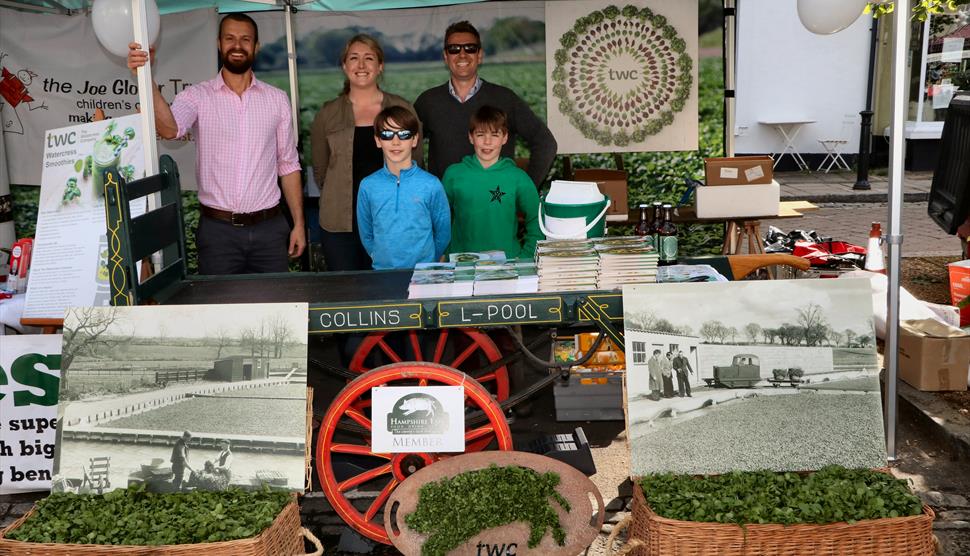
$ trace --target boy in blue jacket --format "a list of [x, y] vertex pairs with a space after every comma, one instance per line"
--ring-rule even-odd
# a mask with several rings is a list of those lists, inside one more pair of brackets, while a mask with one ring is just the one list
[[358, 228], [362, 243], [372, 260], [374, 269], [413, 269], [416, 263], [439, 261], [450, 241], [450, 210], [443, 187], [436, 177], [418, 167], [410, 155], [419, 142], [419, 122], [412, 112], [400, 106], [391, 106], [379, 113], [374, 122], [375, 140], [383, 152], [385, 167], [361, 180], [357, 204]]

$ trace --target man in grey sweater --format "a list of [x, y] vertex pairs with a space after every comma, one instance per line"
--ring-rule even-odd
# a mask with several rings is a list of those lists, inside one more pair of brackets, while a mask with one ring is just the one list
[[502, 149], [502, 156], [515, 159], [514, 150], [517, 136], [521, 136], [529, 146], [530, 156], [527, 172], [538, 188], [548, 173], [557, 152], [557, 143], [551, 132], [522, 99], [508, 88], [484, 81], [478, 75], [478, 67], [484, 57], [479, 33], [473, 25], [465, 20], [451, 24], [446, 30], [443, 55], [451, 76], [447, 83], [430, 89], [422, 93], [413, 105], [422, 124], [425, 136], [429, 141], [427, 170], [441, 179], [448, 166], [458, 162], [465, 156], [474, 153], [468, 137], [468, 124], [472, 115], [483, 105], [489, 105], [503, 110], [508, 117], [509, 139]]

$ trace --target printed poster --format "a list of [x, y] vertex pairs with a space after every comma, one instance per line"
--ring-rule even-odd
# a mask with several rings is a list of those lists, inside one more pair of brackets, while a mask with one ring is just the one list
[[0, 335], [0, 463], [0, 494], [48, 490], [51, 486], [57, 415], [58, 390], [60, 377], [62, 335]]
[[[102, 171], [113, 167], [129, 180], [145, 177], [139, 114], [123, 117], [64, 128], [48, 130], [44, 138], [45, 147], [37, 225], [23, 318], [63, 319], [65, 308], [75, 306], [106, 306], [110, 304], [110, 291]], [[131, 215], [136, 216], [145, 212], [145, 201], [132, 202]]]
[[272, 487], [303, 493], [306, 484], [307, 390], [307, 303], [267, 303], [212, 305], [151, 305], [120, 307], [72, 307], [65, 316], [60, 393], [58, 440], [55, 456], [55, 490], [100, 493], [141, 483], [150, 492]]
[[546, 2], [546, 77], [548, 125], [557, 140], [560, 154], [579, 153], [696, 150], [698, 142], [698, 100], [697, 3], [677, 0], [651, 0], [616, 4], [606, 0], [579, 0]]
[[884, 467], [886, 455], [879, 376], [870, 287], [867, 279], [833, 280], [784, 280], [657, 284], [623, 287], [623, 300], [627, 366], [625, 394], [632, 477], [667, 471], [688, 474], [718, 474], [736, 470], [808, 471], [835, 464], [850, 468]]
[[[28, 13], [0, 7], [0, 134], [6, 146], [10, 184], [39, 185], [41, 180], [43, 147], [46, 130], [91, 122], [97, 108], [102, 108], [109, 119], [135, 114], [139, 103], [137, 80], [127, 68], [125, 59], [109, 53], [97, 41], [89, 14], [65, 15]], [[214, 77], [217, 70], [216, 48], [218, 15], [212, 8], [162, 16], [153, 72], [165, 100], [171, 102], [176, 94], [188, 86]], [[158, 153], [171, 155], [179, 166], [182, 188], [195, 189], [195, 145], [190, 136], [179, 140], [159, 140]]]

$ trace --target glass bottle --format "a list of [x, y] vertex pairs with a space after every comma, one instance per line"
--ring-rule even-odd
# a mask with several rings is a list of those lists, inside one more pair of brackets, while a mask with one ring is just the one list
[[645, 238], [645, 243], [653, 248], [654, 245], [652, 231], [652, 221], [648, 214], [649, 205], [645, 204], [641, 204], [638, 206], [640, 213], [639, 220], [634, 231], [635, 235], [640, 236]]
[[677, 228], [676, 224], [672, 222], [672, 204], [663, 204], [663, 220], [659, 227], [658, 234], [659, 240], [657, 244], [659, 253], [659, 265], [672, 265], [677, 264], [678, 254], [678, 247]]
[[652, 203], [653, 209], [653, 217], [650, 234], [652, 237], [652, 241], [655, 248], [659, 253], [660, 246], [659, 233], [659, 229], [662, 223], [663, 214], [662, 213], [662, 204], [659, 200]]

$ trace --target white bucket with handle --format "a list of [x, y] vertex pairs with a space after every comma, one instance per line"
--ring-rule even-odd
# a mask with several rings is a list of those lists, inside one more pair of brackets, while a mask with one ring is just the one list
[[583, 239], [603, 236], [605, 232], [605, 216], [610, 204], [610, 199], [601, 192], [595, 182], [582, 182], [558, 180], [552, 182], [549, 192], [540, 199], [538, 210], [538, 220], [541, 231], [548, 239]]

